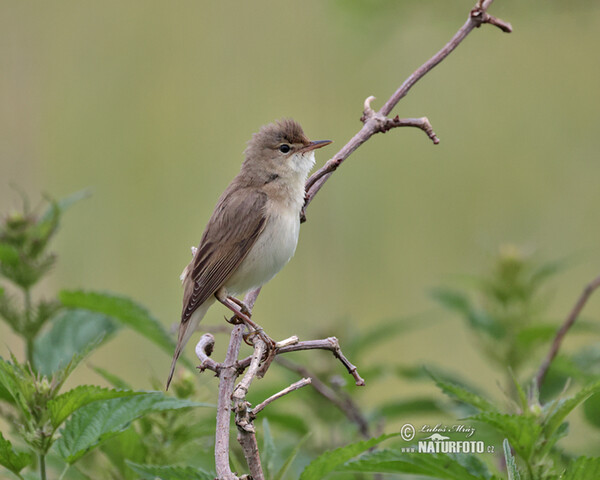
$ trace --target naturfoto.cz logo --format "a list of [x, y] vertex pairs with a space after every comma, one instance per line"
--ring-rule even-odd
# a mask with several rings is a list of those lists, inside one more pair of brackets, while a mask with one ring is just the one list
[[[403, 447], [402, 451], [408, 453], [452, 453], [456, 454], [460, 453], [469, 454], [494, 453], [495, 448], [491, 445], [486, 445], [483, 441], [473, 440], [451, 440], [449, 436], [441, 434], [446, 433], [462, 434], [467, 438], [471, 438], [475, 433], [475, 428], [470, 426], [462, 425], [452, 425], [448, 426], [439, 424], [435, 426], [424, 425], [418, 431], [418, 433], [429, 433], [430, 435], [417, 441], [417, 446]], [[401, 437], [406, 441], [411, 441], [415, 438], [417, 431], [415, 427], [411, 424], [404, 424], [400, 431]]]

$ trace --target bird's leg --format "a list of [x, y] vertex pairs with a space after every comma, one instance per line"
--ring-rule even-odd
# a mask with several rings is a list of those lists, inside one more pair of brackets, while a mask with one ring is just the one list
[[276, 342], [268, 336], [260, 326], [250, 319], [248, 307], [241, 301], [231, 296], [227, 295], [223, 288], [215, 293], [216, 298], [224, 305], [234, 313], [236, 317], [240, 319], [251, 330], [250, 335], [258, 334], [265, 343], [268, 349], [275, 349]]
[[251, 313], [250, 310], [246, 304], [242, 301], [233, 296], [232, 296], [227, 295], [227, 299], [235, 303], [236, 304], [240, 307], [240, 311], [245, 314], [249, 317], [251, 317]]

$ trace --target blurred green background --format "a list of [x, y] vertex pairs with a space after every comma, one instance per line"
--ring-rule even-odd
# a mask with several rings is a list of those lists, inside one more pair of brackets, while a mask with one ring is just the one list
[[[57, 198], [90, 186], [94, 195], [69, 210], [54, 246], [61, 257], [57, 269], [37, 294], [78, 287], [123, 293], [146, 305], [166, 326], [178, 321], [182, 294], [178, 276], [190, 257], [189, 246], [197, 244], [219, 194], [238, 171], [246, 141], [261, 125], [285, 116], [298, 119], [311, 139], [333, 139], [336, 144], [317, 153], [319, 166], [359, 129], [363, 99], [374, 94], [377, 109], [407, 76], [454, 35], [474, 3], [470, 1], [266, 1], [240, 2], [186, 1], [21, 2], [0, 1], [0, 211], [19, 209], [22, 202], [12, 183], [38, 203], [41, 191]], [[274, 338], [336, 333], [346, 319], [362, 331], [385, 319], [425, 314], [440, 320], [434, 325], [389, 342], [389, 348], [372, 354], [405, 363], [435, 362], [477, 380], [483, 388], [497, 392], [498, 372], [487, 371], [462, 323], [436, 306], [427, 291], [464, 273], [481, 274], [501, 243], [514, 243], [544, 259], [572, 258], [571, 267], [554, 280], [553, 312], [558, 323], [571, 307], [584, 284], [600, 273], [600, 170], [596, 142], [600, 128], [600, 60], [600, 3], [582, 2], [496, 0], [491, 12], [514, 24], [509, 36], [490, 26], [474, 32], [460, 48], [415, 87], [394, 112], [402, 116], [428, 116], [442, 142], [436, 147], [417, 129], [401, 129], [374, 137], [353, 155], [312, 202], [294, 260], [262, 291], [254, 316]], [[127, 331], [100, 349], [91, 362], [118, 372], [137, 387], [146, 387], [149, 375], [166, 377], [170, 358]], [[23, 351], [13, 334], [1, 325], [1, 354]], [[396, 384], [371, 393], [395, 398], [409, 393]], [[204, 322], [218, 325], [226, 310], [214, 306]], [[596, 319], [600, 311], [598, 296], [587, 306], [586, 315]], [[103, 382], [83, 368], [74, 381]]]

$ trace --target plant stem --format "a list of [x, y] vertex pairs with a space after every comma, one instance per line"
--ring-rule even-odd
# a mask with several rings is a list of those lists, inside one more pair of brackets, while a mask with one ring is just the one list
[[26, 335], [26, 354], [28, 363], [29, 363], [33, 369], [33, 363], [34, 341], [33, 337], [30, 333], [30, 329], [32, 316], [32, 306], [31, 293], [29, 288], [24, 289], [25, 322], [25, 326], [24, 331]]
[[46, 473], [45, 454], [40, 453], [38, 456], [39, 460], [40, 476], [40, 480], [47, 480]]
[[64, 476], [68, 470], [70, 466], [71, 465], [67, 463], [65, 466], [65, 467], [61, 473], [61, 474], [58, 480], [63, 480]]

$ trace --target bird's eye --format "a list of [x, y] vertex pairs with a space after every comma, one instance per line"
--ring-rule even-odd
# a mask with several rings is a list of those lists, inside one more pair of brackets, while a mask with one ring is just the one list
[[285, 154], [290, 152], [291, 148], [290, 146], [286, 144], [283, 144], [279, 146], [279, 151]]

